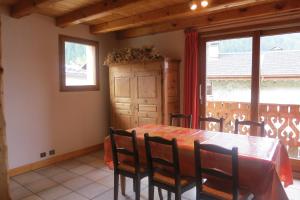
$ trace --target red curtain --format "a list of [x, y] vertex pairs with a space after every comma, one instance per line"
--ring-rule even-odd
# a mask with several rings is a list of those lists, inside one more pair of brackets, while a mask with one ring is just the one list
[[185, 63], [184, 74], [184, 113], [187, 114], [192, 114], [192, 127], [194, 128], [198, 127], [199, 107], [199, 87], [198, 89], [199, 84], [198, 65], [198, 32], [194, 30], [186, 30], [185, 33], [185, 60], [184, 65]]

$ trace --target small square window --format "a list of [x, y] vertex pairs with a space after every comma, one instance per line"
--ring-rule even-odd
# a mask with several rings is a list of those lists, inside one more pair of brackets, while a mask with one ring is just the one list
[[89, 40], [60, 35], [59, 37], [60, 49], [60, 91], [76, 91], [95, 90], [99, 90], [99, 68], [98, 64], [99, 62], [98, 57], [99, 51], [98, 42]]

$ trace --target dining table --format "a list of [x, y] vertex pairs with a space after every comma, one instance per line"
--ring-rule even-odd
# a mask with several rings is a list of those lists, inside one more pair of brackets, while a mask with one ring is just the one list
[[[194, 165], [194, 141], [197, 140], [202, 144], [211, 144], [220, 146], [227, 149], [238, 148], [239, 180], [239, 187], [246, 189], [254, 195], [256, 200], [289, 200], [284, 188], [294, 183], [293, 180], [292, 170], [288, 154], [285, 146], [277, 139], [265, 137], [261, 137], [219, 132], [210, 131], [163, 125], [147, 124], [128, 130], [129, 131], [135, 130], [137, 139], [140, 162], [146, 164], [146, 157], [144, 139], [144, 134], [148, 132], [150, 136], [158, 136], [167, 139], [171, 139], [176, 138], [178, 147], [181, 174], [185, 176], [194, 176], [195, 172]], [[203, 165], [209, 166], [213, 166], [229, 173], [231, 172], [231, 162], [226, 162], [226, 158], [221, 155], [209, 153], [203, 153], [202, 160]], [[113, 169], [113, 163], [110, 138], [106, 136], [104, 144], [104, 160], [110, 169]], [[159, 154], [167, 159], [170, 159], [169, 151], [159, 148], [155, 148], [153, 152]], [[130, 148], [130, 142], [125, 140], [120, 140], [120, 145]]]

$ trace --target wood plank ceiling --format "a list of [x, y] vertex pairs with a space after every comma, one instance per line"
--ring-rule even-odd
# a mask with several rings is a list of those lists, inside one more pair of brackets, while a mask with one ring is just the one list
[[116, 31], [119, 38], [121, 39], [134, 37], [189, 28], [198, 28], [200, 32], [205, 32], [217, 31], [221, 29], [233, 29], [239, 27], [245, 27], [254, 26], [258, 24], [265, 24], [283, 22], [280, 24], [291, 24], [291, 26], [300, 26], [300, 0], [209, 0], [209, 6], [205, 8], [200, 7], [194, 11], [189, 10], [189, 0], [75, 0], [6, 0], [11, 6], [11, 17], [20, 18], [33, 13], [38, 13], [56, 18], [56, 25], [60, 27], [66, 27], [81, 24], [86, 24], [90, 26], [91, 33], [98, 34]]

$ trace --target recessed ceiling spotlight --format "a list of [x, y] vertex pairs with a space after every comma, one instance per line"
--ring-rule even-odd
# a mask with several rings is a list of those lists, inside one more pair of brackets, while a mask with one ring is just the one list
[[207, 7], [208, 5], [208, 1], [206, 0], [202, 0], [201, 3], [202, 8], [203, 7]]
[[198, 1], [194, 0], [190, 1], [190, 4], [189, 5], [191, 10], [196, 10], [198, 7]]

